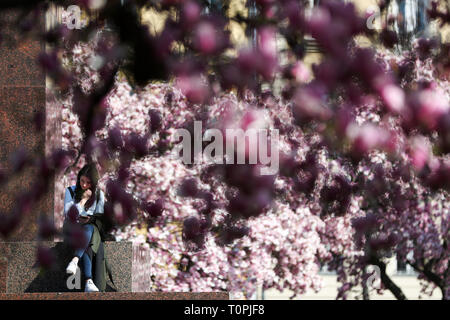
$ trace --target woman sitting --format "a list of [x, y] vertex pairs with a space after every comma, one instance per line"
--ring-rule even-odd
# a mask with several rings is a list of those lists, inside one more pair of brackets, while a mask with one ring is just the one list
[[[70, 241], [70, 233], [76, 223], [81, 225], [85, 239], [82, 239], [83, 246], [75, 250], [73, 258], [67, 266], [66, 271], [69, 274], [76, 274], [78, 263], [81, 261], [82, 270], [86, 279], [85, 292], [98, 292], [99, 290], [93, 280], [93, 253], [97, 255], [100, 242], [101, 221], [98, 218], [102, 216], [104, 212], [104, 195], [103, 191], [97, 188], [99, 176], [95, 164], [90, 163], [84, 166], [78, 173], [77, 178], [76, 185], [68, 187], [65, 192], [64, 211], [65, 219], [64, 224], [64, 228], [65, 239]], [[70, 210], [74, 205], [78, 212], [76, 219], [69, 219], [68, 214]], [[103, 244], [101, 247], [103, 255]], [[93, 249], [93, 240], [95, 243]], [[105, 269], [108, 269], [106, 265]]]

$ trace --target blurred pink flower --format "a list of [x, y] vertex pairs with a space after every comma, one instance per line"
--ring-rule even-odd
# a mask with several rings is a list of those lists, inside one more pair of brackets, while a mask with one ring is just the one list
[[420, 171], [423, 168], [430, 158], [432, 154], [430, 146], [428, 141], [423, 137], [416, 137], [412, 140], [411, 144], [411, 148], [410, 155], [412, 164], [416, 170]]
[[310, 80], [311, 76], [310, 72], [303, 62], [299, 61], [297, 61], [290, 69], [290, 73], [297, 82], [301, 83], [306, 82]]
[[208, 85], [204, 79], [199, 75], [180, 75], [176, 80], [176, 85], [186, 97], [190, 102], [200, 104], [205, 102], [209, 94], [209, 89]]
[[438, 122], [443, 115], [448, 112], [450, 107], [448, 99], [440, 92], [430, 89], [426, 89], [418, 92], [413, 93], [409, 98], [408, 102], [412, 108], [418, 123], [422, 125], [429, 130], [434, 130], [437, 128]]

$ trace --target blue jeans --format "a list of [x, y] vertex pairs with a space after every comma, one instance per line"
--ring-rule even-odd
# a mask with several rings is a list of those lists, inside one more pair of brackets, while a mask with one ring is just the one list
[[82, 264], [83, 273], [84, 273], [86, 279], [91, 279], [92, 277], [92, 263], [86, 251], [87, 248], [91, 240], [94, 229], [94, 226], [91, 224], [84, 224], [83, 228], [85, 232], [86, 240], [86, 247], [84, 248], [79, 249], [75, 251], [75, 256], [76, 256], [81, 259], [80, 260]]

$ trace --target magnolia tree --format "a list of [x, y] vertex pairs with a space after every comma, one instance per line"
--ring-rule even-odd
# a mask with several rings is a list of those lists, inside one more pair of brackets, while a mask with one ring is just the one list
[[[224, 290], [252, 295], [257, 287], [293, 290], [294, 296], [321, 289], [320, 266], [336, 271], [341, 286], [337, 298], [346, 298], [351, 291], [364, 287], [362, 298], [368, 298], [368, 281], [374, 277], [368, 267], [375, 266], [381, 282], [378, 293], [388, 290], [400, 300], [406, 297], [386, 272], [386, 263], [391, 256], [414, 267], [426, 293], [439, 289], [444, 300], [449, 298], [449, 209], [450, 169], [449, 46], [434, 39], [417, 39], [413, 50], [395, 55], [390, 52], [398, 41], [389, 19], [379, 34], [367, 28], [366, 18], [358, 15], [352, 3], [325, 0], [307, 16], [302, 1], [253, 1], [259, 15], [227, 14], [228, 1], [223, 1], [222, 10], [206, 10], [200, 1], [99, 1], [76, 1], [93, 19], [81, 30], [70, 31], [60, 25], [40, 36], [54, 48], [41, 54], [38, 61], [58, 89], [52, 102], [62, 106], [63, 149], [37, 162], [41, 166], [35, 183], [47, 183], [53, 175], [65, 169], [65, 184], [73, 183], [77, 172], [86, 161], [97, 161], [102, 177], [100, 185], [108, 195], [104, 213], [117, 237], [145, 242], [149, 246], [153, 267], [153, 290], [199, 291]], [[0, 216], [0, 232], [5, 239], [20, 224], [25, 206], [43, 196], [46, 188], [33, 188], [26, 202], [20, 201], [11, 215]], [[31, 34], [36, 14], [46, 3], [63, 1], [15, 1], [3, 1], [0, 8], [23, 7], [28, 13], [18, 26]], [[155, 35], [140, 23], [138, 12], [142, 8], [169, 14], [162, 30]], [[241, 24], [257, 37], [250, 47], [239, 48], [232, 45], [227, 27], [232, 22]], [[313, 66], [312, 76], [304, 64], [305, 34], [314, 37], [322, 51], [321, 62]], [[223, 146], [235, 141], [228, 129], [277, 133], [268, 137], [244, 135], [236, 151], [227, 155]], [[15, 155], [13, 171], [2, 175], [3, 182], [33, 163], [22, 150]], [[426, 13], [442, 25], [449, 22], [450, 10], [433, 2]], [[288, 45], [288, 64], [279, 65], [276, 39], [282, 37]], [[56, 234], [58, 229], [43, 220], [39, 236], [44, 239]], [[364, 35], [378, 45], [377, 49], [361, 48], [354, 39]], [[47, 249], [40, 247], [37, 257], [44, 268], [52, 262]], [[281, 94], [261, 89], [273, 86], [276, 78]], [[70, 241], [76, 248], [80, 233], [74, 230]], [[382, 12], [389, 3], [379, 4]], [[77, 214], [71, 209], [69, 219]]]

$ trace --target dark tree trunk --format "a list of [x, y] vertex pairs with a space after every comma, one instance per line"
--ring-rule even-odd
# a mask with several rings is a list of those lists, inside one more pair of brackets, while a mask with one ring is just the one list
[[407, 300], [407, 299], [400, 287], [397, 286], [386, 273], [386, 264], [379, 259], [375, 257], [371, 257], [369, 261], [370, 264], [378, 266], [380, 270], [380, 277], [383, 284], [398, 300]]
[[363, 300], [370, 300], [369, 290], [368, 289], [367, 282], [365, 281], [362, 286], [363, 290]]

